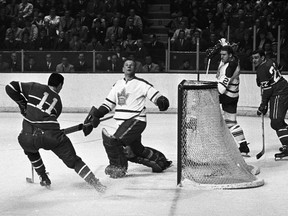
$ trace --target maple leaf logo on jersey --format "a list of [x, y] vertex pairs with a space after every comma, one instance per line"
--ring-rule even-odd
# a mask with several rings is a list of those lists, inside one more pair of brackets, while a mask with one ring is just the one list
[[118, 100], [118, 104], [121, 105], [119, 106], [126, 105], [126, 101], [129, 96], [129, 93], [126, 94], [126, 91], [124, 87], [123, 90], [119, 93], [117, 93]]

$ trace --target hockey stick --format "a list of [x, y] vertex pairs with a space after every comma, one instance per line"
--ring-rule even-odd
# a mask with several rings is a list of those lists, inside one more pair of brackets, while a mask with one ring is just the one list
[[34, 169], [32, 163], [31, 164], [31, 169], [32, 175], [31, 173], [31, 178], [27, 177], [26, 178], [26, 182], [29, 183], [34, 183]]
[[262, 119], [261, 117], [262, 121], [262, 149], [256, 156], [257, 160], [258, 159], [264, 155], [265, 151], [265, 143], [264, 128], [264, 114], [262, 114]]
[[207, 67], [206, 74], [208, 75], [210, 65], [211, 59], [212, 58], [209, 58], [207, 63]]
[[[64, 129], [63, 130], [66, 135], [72, 133], [82, 130], [84, 126], [87, 126], [92, 123], [85, 124], [81, 123], [82, 124], [78, 124]], [[114, 116], [110, 116], [100, 119], [100, 122], [108, 120], [112, 118]]]
[[[82, 122], [81, 124], [80, 124], [73, 126], [63, 129], [65, 134], [68, 134], [73, 133], [79, 131], [83, 129], [84, 125]], [[31, 168], [32, 174], [31, 178], [27, 177], [26, 178], [26, 182], [29, 183], [34, 183], [34, 169], [32, 163], [31, 164]], [[112, 118], [114, 116], [108, 116], [108, 117], [100, 119], [100, 122], [105, 121]], [[89, 125], [88, 123], [87, 125]]]

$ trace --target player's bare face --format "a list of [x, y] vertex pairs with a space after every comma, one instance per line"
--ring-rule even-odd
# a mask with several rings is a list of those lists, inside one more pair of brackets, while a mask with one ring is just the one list
[[259, 66], [262, 62], [262, 58], [261, 58], [259, 53], [255, 53], [257, 54], [253, 54], [252, 57], [252, 61], [255, 67], [256, 65], [256, 67]]
[[220, 52], [221, 60], [222, 62], [227, 63], [229, 59], [229, 55], [227, 51], [221, 50]]
[[125, 62], [123, 67], [123, 71], [126, 77], [133, 77], [135, 74], [135, 65], [134, 61], [129, 61], [129, 60]]

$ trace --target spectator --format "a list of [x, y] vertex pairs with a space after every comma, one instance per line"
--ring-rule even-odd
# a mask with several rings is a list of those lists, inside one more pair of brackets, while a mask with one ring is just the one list
[[44, 17], [44, 14], [42, 13], [36, 13], [32, 22], [33, 25], [34, 23], [37, 27], [40, 32], [40, 28], [41, 29], [45, 27]]
[[235, 42], [239, 42], [243, 40], [244, 39], [244, 35], [247, 30], [246, 29], [245, 23], [244, 21], [240, 21], [239, 25], [235, 30], [233, 34], [232, 32], [232, 37]]
[[45, 29], [41, 29], [40, 32], [39, 36], [38, 37], [35, 42], [35, 50], [44, 51], [50, 50], [51, 48], [51, 42], [50, 37], [47, 36], [46, 33]]
[[259, 34], [259, 38], [256, 42], [256, 48], [259, 49], [264, 50], [264, 47], [266, 43], [271, 43], [271, 41], [270, 40], [266, 38], [266, 31], [263, 29], [262, 29], [257, 33]]
[[185, 39], [189, 39], [191, 38], [190, 31], [187, 27], [187, 25], [185, 21], [181, 21], [178, 29], [176, 29], [171, 39], [171, 43], [174, 43], [179, 34], [180, 31], [184, 31], [184, 37]]
[[68, 61], [67, 57], [62, 57], [62, 62], [56, 66], [56, 72], [73, 72], [75, 71], [74, 66], [75, 65], [70, 64]]
[[121, 44], [117, 41], [116, 36], [114, 33], [112, 33], [109, 39], [105, 40], [104, 47], [105, 50], [108, 51], [115, 51], [116, 46], [119, 44]]
[[99, 41], [103, 46], [105, 42], [105, 38], [106, 30], [102, 25], [101, 27], [101, 20], [98, 18], [94, 19], [93, 21], [91, 30], [89, 34], [90, 36], [88, 37], [93, 38], [94, 36], [97, 40], [98, 41]]
[[73, 17], [71, 17], [70, 12], [69, 10], [66, 10], [64, 16], [62, 16], [60, 17], [59, 26], [59, 31], [70, 32], [73, 26], [75, 21]]
[[116, 54], [114, 54], [109, 58], [108, 59], [108, 67], [107, 72], [121, 72], [122, 70], [123, 62], [122, 60], [118, 58]]
[[65, 34], [62, 30], [59, 34], [58, 39], [57, 37], [54, 41], [53, 49], [56, 51], [62, 51], [69, 50], [69, 43], [65, 37]]
[[34, 49], [34, 43], [31, 41], [29, 32], [28, 31], [24, 31], [22, 34], [22, 39], [20, 43], [19, 44], [19, 48], [24, 50], [25, 51], [35, 50]]
[[8, 72], [9, 72], [9, 64], [7, 62], [3, 61], [3, 57], [1, 53], [0, 55], [0, 71], [1, 73], [5, 72], [3, 73]]
[[119, 20], [120, 22], [119, 18], [113, 18], [113, 25], [107, 28], [106, 33], [105, 41], [106, 40], [110, 40], [108, 39], [112, 37], [111, 36], [113, 33], [116, 37], [116, 40], [120, 42], [123, 40], [123, 28], [119, 26]]
[[152, 62], [152, 57], [149, 55], [148, 54], [145, 58], [145, 63], [142, 68], [142, 72], [160, 72], [160, 68], [158, 64]]
[[24, 65], [24, 71], [27, 72], [38, 72], [39, 70], [39, 69], [36, 64], [36, 62], [33, 56], [29, 56], [27, 63]]
[[132, 40], [136, 40], [143, 37], [142, 33], [139, 27], [135, 26], [134, 23], [133, 18], [128, 18], [124, 29], [123, 32], [123, 36], [124, 40], [127, 39], [127, 35], [130, 34], [132, 35]]
[[69, 50], [74, 51], [82, 51], [86, 49], [85, 45], [80, 39], [79, 34], [75, 33], [76, 34], [73, 34], [72, 38], [69, 43]]
[[185, 36], [185, 32], [184, 30], [180, 30], [179, 33], [178, 37], [176, 39], [172, 45], [172, 50], [175, 51], [192, 51], [192, 45], [191, 40], [186, 39]]
[[54, 30], [56, 33], [57, 35], [59, 32], [59, 26], [60, 20], [60, 16], [56, 15], [56, 10], [55, 8], [51, 8], [50, 11], [49, 15], [48, 15], [44, 17], [44, 21], [49, 29]]
[[[188, 22], [188, 18], [185, 16], [184, 16], [182, 11], [181, 10], [177, 12], [174, 16], [175, 16], [172, 20], [168, 25], [169, 30], [168, 35], [170, 37], [171, 37], [176, 33], [174, 32], [178, 29], [185, 29], [187, 26]], [[175, 38], [177, 37], [175, 34]]]
[[93, 19], [86, 11], [85, 9], [81, 9], [79, 14], [79, 18], [82, 26], [87, 26], [88, 28], [88, 32], [91, 31]]
[[45, 62], [44, 62], [40, 65], [42, 65], [42, 68], [40, 68], [41, 71], [48, 72], [55, 72], [56, 70], [56, 65], [52, 60], [52, 55], [49, 53], [47, 53], [45, 58]]
[[19, 10], [19, 5], [17, 0], [11, 0], [10, 3], [9, 2], [6, 6], [6, 14], [9, 18], [13, 19], [17, 19], [18, 18]]
[[135, 51], [135, 58], [136, 60], [141, 62], [143, 64], [145, 62], [145, 58], [148, 54], [148, 51], [146, 47], [144, 46], [143, 41], [142, 39], [138, 39], [136, 45], [137, 47]]
[[119, 44], [117, 45], [116, 45], [115, 49], [115, 53], [117, 57], [121, 62], [122, 66], [127, 57], [127, 52], [124, 50], [122, 50], [122, 46]]
[[11, 37], [16, 41], [21, 41], [21, 38], [22, 30], [18, 25], [16, 20], [12, 20], [10, 26], [11, 27], [6, 30], [6, 35], [5, 40], [10, 40], [11, 38]]
[[[49, 14], [50, 7], [49, 4], [50, 1], [42, 0], [36, 0], [38, 1], [33, 1], [35, 2], [34, 5], [34, 9], [37, 9], [39, 11], [39, 15], [40, 13], [44, 15], [46, 14]], [[44, 16], [43, 17], [44, 19]]]
[[87, 6], [87, 3], [89, 3], [85, 0], [75, 0], [77, 1], [73, 1], [71, 9], [72, 10], [72, 14], [76, 15], [77, 13], [78, 15], [81, 10], [85, 10]]
[[107, 69], [103, 61], [103, 56], [100, 54], [96, 54], [95, 61], [95, 68], [96, 72], [102, 72], [107, 70]]
[[19, 9], [18, 18], [20, 22], [20, 23], [24, 23], [24, 20], [27, 18], [32, 18], [33, 12], [33, 4], [29, 3], [28, 0], [22, 0], [22, 1], [19, 5]]
[[135, 42], [137, 41], [132, 39], [132, 34], [130, 33], [128, 33], [125, 40], [121, 42], [121, 45], [124, 51], [128, 52], [135, 51], [136, 46]]
[[16, 40], [15, 39], [13, 33], [14, 32], [9, 32], [8, 36], [7, 34], [6, 37], [4, 44], [4, 48], [5, 50], [14, 51], [21, 49], [19, 48], [21, 40], [20, 41]]
[[141, 17], [139, 16], [135, 13], [135, 9], [130, 9], [129, 11], [129, 15], [126, 20], [126, 26], [128, 25], [129, 19], [133, 19], [133, 25], [139, 28], [141, 33], [142, 33], [143, 29], [143, 25]]
[[85, 57], [84, 53], [80, 53], [78, 56], [78, 60], [75, 64], [74, 66], [75, 68], [75, 72], [84, 72], [91, 71], [91, 67], [88, 64], [85, 59]]
[[75, 21], [75, 23], [71, 30], [71, 34], [74, 35], [74, 34], [78, 34], [81, 42], [85, 44], [87, 42], [89, 29], [87, 28], [89, 27], [81, 25], [81, 23], [80, 18], [76, 18]]
[[0, 6], [0, 49], [3, 49], [4, 47], [4, 43], [6, 35], [6, 30], [9, 28], [11, 20], [7, 15], [6, 17], [5, 8], [6, 7], [1, 8]]
[[99, 40], [98, 42], [96, 37], [93, 37], [90, 43], [88, 43], [86, 47], [86, 51], [94, 51], [92, 50], [99, 51], [103, 51], [105, 50], [103, 46], [100, 42]]
[[183, 60], [183, 62], [181, 66], [180, 64], [179, 70], [192, 70], [193, 69], [191, 65], [190, 66], [190, 61], [187, 59]]
[[38, 29], [36, 25], [34, 24], [32, 24], [31, 18], [27, 18], [26, 20], [25, 18], [25, 27], [23, 28], [23, 32], [28, 32], [29, 34], [29, 38], [32, 43], [34, 43], [38, 37]]
[[165, 47], [164, 43], [160, 42], [158, 37], [156, 34], [152, 34], [151, 36], [150, 34], [150, 42], [148, 42], [147, 47], [147, 49], [151, 56], [154, 62], [158, 64], [160, 68], [160, 70], [161, 72], [165, 64]]
[[120, 1], [116, 1], [116, 11], [120, 11], [125, 17], [128, 17], [129, 15], [129, 4], [127, 0], [118, 0]]
[[8, 63], [9, 65], [9, 70], [12, 72], [20, 72], [21, 70], [21, 65], [20, 61], [17, 57], [17, 53], [16, 52], [12, 52], [14, 53], [11, 53], [10, 58], [10, 62]]

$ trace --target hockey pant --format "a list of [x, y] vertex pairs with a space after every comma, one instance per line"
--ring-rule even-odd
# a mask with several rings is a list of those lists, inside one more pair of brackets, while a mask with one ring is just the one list
[[85, 164], [79, 156], [77, 156], [74, 148], [69, 138], [60, 130], [42, 130], [31, 125], [24, 120], [23, 124], [23, 128], [22, 132], [18, 135], [18, 140], [25, 153], [28, 157], [30, 161], [38, 175], [46, 172], [45, 166], [40, 155], [39, 149], [52, 150], [65, 164], [68, 167], [75, 170], [75, 172], [87, 182], [89, 183], [95, 177], [88, 166]]
[[245, 138], [243, 130], [239, 124], [238, 125], [237, 121], [233, 121], [226, 119], [225, 122], [233, 136], [239, 145], [242, 143], [247, 143], [246, 139]]
[[277, 95], [279, 96], [271, 97], [270, 102], [270, 117], [271, 123], [270, 121], [271, 128], [275, 130], [278, 137], [282, 145], [288, 146], [288, 126], [285, 121], [285, 117], [288, 107], [288, 96], [286, 95]]

